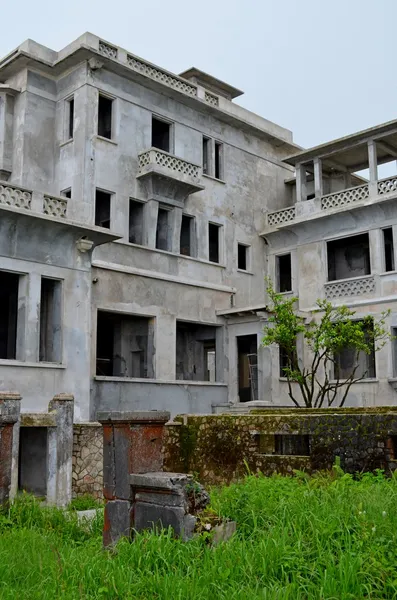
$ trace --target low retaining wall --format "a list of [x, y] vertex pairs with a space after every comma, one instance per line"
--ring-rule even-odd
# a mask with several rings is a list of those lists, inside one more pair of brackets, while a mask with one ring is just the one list
[[103, 438], [102, 425], [98, 423], [84, 423], [80, 424], [75, 424], [73, 428], [73, 454], [72, 461], [73, 465], [72, 476], [72, 497], [75, 498], [85, 494], [89, 494], [98, 499], [103, 499]]
[[310, 473], [331, 468], [338, 456], [341, 467], [347, 472], [372, 471], [378, 468], [391, 472], [397, 468], [397, 407], [378, 408], [351, 408], [315, 410], [295, 409], [261, 410], [247, 415], [180, 415], [167, 425], [164, 446], [164, 471], [197, 473], [200, 481], [206, 485], [228, 482], [239, 479], [249, 470], [269, 475], [273, 473], [292, 474], [296, 468]]

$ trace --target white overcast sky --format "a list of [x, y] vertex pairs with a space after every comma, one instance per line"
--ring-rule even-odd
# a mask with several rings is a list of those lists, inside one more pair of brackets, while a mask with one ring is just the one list
[[293, 131], [295, 142], [305, 147], [312, 146], [397, 117], [397, 47], [396, 42], [397, 16], [397, 0], [199, 0], [195, 2], [188, 0], [69, 0], [62, 2], [39, 0], [21, 0], [2, 4], [2, 32], [0, 38], [0, 56], [6, 55], [28, 37], [57, 51], [85, 31], [89, 31], [171, 71], [178, 73], [193, 65], [243, 90], [245, 94], [236, 101], [249, 109]]

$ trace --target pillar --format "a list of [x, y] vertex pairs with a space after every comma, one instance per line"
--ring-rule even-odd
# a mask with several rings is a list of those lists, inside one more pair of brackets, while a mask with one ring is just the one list
[[18, 393], [12, 392], [0, 392], [0, 504], [9, 501], [12, 482], [12, 477], [13, 465], [18, 464], [18, 457], [13, 455], [13, 449], [14, 427], [18, 423], [20, 414], [20, 405], [21, 397]]
[[369, 185], [370, 195], [377, 195], [377, 182], [378, 178], [377, 165], [377, 150], [376, 143], [373, 139], [368, 142], [368, 150], [369, 172]]
[[179, 254], [180, 252], [180, 240], [182, 217], [182, 208], [174, 208], [170, 213], [169, 217], [170, 221], [169, 225], [171, 233], [170, 251]]
[[144, 215], [143, 219], [144, 223], [143, 228], [143, 244], [151, 248], [156, 248], [156, 234], [157, 228], [158, 208], [159, 206], [157, 200], [148, 200], [144, 206]]
[[323, 195], [323, 188], [322, 165], [322, 160], [319, 158], [315, 158], [314, 161], [314, 185], [315, 197], [320, 199]]
[[56, 427], [49, 427], [48, 432], [48, 456], [47, 479], [47, 501], [58, 506], [65, 506], [70, 503], [72, 496], [72, 467], [73, 433], [74, 396], [67, 394], [57, 394], [49, 404], [49, 412], [55, 413], [55, 417]]
[[306, 201], [307, 197], [306, 169], [305, 166], [301, 164], [296, 166], [296, 198], [297, 202]]
[[104, 546], [111, 546], [122, 536], [129, 536], [132, 522], [132, 502], [130, 480], [130, 474], [134, 474], [162, 471], [163, 463], [163, 457], [162, 453], [165, 430], [164, 426], [170, 417], [170, 413], [166, 411], [134, 411], [132, 412], [101, 412], [97, 413], [97, 420], [103, 425], [103, 474], [104, 496], [106, 501], [103, 540]]

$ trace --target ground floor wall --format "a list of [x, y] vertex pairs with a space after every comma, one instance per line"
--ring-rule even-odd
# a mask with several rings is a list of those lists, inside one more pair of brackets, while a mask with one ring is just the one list
[[102, 427], [99, 423], [93, 422], [91, 423], [85, 423], [75, 424], [73, 428], [72, 487], [72, 497], [74, 498], [88, 494], [99, 500], [103, 499], [103, 440]]

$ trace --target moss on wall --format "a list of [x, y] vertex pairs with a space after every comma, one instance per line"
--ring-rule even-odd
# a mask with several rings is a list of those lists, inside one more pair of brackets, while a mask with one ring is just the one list
[[[312, 472], [331, 468], [338, 456], [342, 467], [349, 472], [379, 469], [394, 470], [396, 464], [393, 460], [390, 439], [397, 434], [397, 409], [386, 407], [366, 409], [323, 409], [318, 411], [310, 409], [287, 409], [256, 411], [247, 415], [220, 414], [216, 415], [186, 415], [176, 417], [174, 425], [170, 425], [164, 448], [164, 462], [166, 470], [196, 473], [202, 482], [207, 484], [227, 482], [241, 478], [248, 469], [253, 472], [259, 471], [269, 474], [276, 472], [291, 473], [296, 469]], [[259, 443], [262, 435], [271, 436], [309, 435], [310, 456], [277, 455], [267, 450], [261, 453], [260, 449], [268, 446]]]

